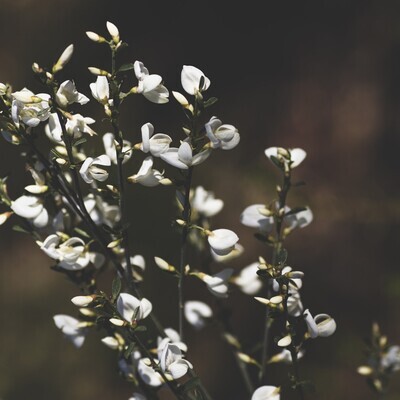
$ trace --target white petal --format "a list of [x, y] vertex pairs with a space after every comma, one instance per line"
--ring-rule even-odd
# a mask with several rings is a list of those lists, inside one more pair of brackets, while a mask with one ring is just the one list
[[192, 149], [189, 143], [183, 141], [178, 150], [178, 156], [180, 161], [189, 166], [191, 165], [192, 161]]
[[24, 218], [32, 219], [37, 217], [41, 213], [43, 209], [43, 205], [39, 202], [37, 197], [31, 196], [22, 196], [15, 200], [11, 202], [10, 208], [18, 215]]
[[154, 90], [160, 85], [162, 81], [162, 77], [158, 75], [154, 74], [152, 74], [144, 77], [143, 82], [143, 92], [145, 93], [150, 92]]
[[303, 149], [297, 148], [293, 148], [295, 149], [290, 149], [291, 160], [292, 162], [291, 167], [294, 168], [298, 166], [305, 158], [306, 157], [306, 153]]
[[117, 309], [120, 314], [124, 319], [130, 323], [131, 323], [136, 315], [137, 312], [140, 305], [140, 300], [133, 296], [127, 293], [120, 293], [120, 294], [117, 300]]
[[171, 137], [165, 134], [159, 133], [150, 138], [149, 147], [152, 155], [156, 157], [159, 157], [161, 153], [163, 153], [169, 149], [169, 146], [172, 141]]
[[150, 123], [145, 123], [141, 128], [142, 141], [141, 150], [147, 154], [150, 150], [150, 137], [153, 135], [154, 131], [154, 126]]
[[210, 245], [213, 249], [218, 255], [226, 255], [232, 250], [239, 239], [237, 235], [233, 231], [226, 229], [219, 229], [212, 231], [212, 234], [208, 236], [208, 241]]
[[260, 214], [259, 209], [265, 208], [265, 205], [261, 204], [255, 204], [245, 208], [240, 217], [240, 220], [243, 225], [254, 228], [259, 228], [263, 232], [268, 232], [272, 229], [274, 221], [273, 217], [266, 217]]
[[46, 226], [47, 225], [49, 220], [49, 216], [47, 210], [43, 207], [40, 213], [32, 221], [34, 226], [38, 228], [42, 228]]
[[334, 319], [327, 314], [319, 314], [314, 317], [314, 320], [317, 325], [318, 332], [318, 336], [323, 337], [327, 337], [333, 334], [336, 330], [336, 323]]
[[279, 388], [278, 388], [274, 386], [266, 385], [267, 386], [262, 386], [257, 389], [256, 389], [251, 398], [251, 400], [280, 400]]
[[[205, 76], [201, 70], [193, 66], [184, 65], [181, 74], [181, 83], [183, 88], [187, 93], [192, 95], [196, 94], [199, 90], [204, 91], [202, 90], [207, 90], [210, 85], [210, 80]], [[204, 83], [202, 88], [199, 87], [200, 83], [201, 77], [204, 77]]]
[[206, 150], [204, 150], [194, 156], [193, 157], [192, 161], [192, 165], [198, 165], [205, 161], [211, 154], [212, 152], [211, 148]]
[[179, 159], [178, 152], [178, 148], [170, 148], [165, 152], [161, 154], [160, 155], [161, 160], [162, 159], [169, 164], [177, 168], [182, 169], [188, 169], [188, 165], [187, 165]]

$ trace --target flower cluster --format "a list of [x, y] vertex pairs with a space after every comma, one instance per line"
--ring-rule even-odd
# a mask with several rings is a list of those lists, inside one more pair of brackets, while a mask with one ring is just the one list
[[[0, 130], [6, 142], [22, 147], [27, 169], [35, 182], [24, 187], [24, 192], [15, 198], [8, 193], [6, 178], [0, 179], [0, 205], [6, 209], [0, 215], [0, 226], [12, 218], [17, 229], [30, 235], [54, 264], [51, 269], [66, 276], [80, 292], [70, 300], [77, 308], [77, 316], [58, 314], [53, 317], [55, 325], [75, 347], [80, 348], [93, 328], [103, 333], [101, 342], [118, 354], [118, 368], [122, 376], [136, 387], [130, 400], [157, 398], [161, 389], [168, 388], [178, 399], [195, 398], [211, 399], [189, 360], [190, 350], [184, 340], [188, 326], [198, 332], [213, 323], [223, 339], [231, 348], [251, 400], [280, 400], [281, 386], [270, 386], [265, 380], [266, 364], [282, 361], [296, 366], [303, 353], [305, 340], [333, 335], [336, 328], [336, 321], [327, 314], [312, 315], [303, 305], [301, 295], [304, 273], [288, 265], [284, 240], [294, 231], [311, 223], [314, 217], [309, 207], [290, 207], [285, 203], [291, 184], [291, 173], [306, 157], [305, 150], [269, 147], [264, 154], [282, 172], [283, 182], [277, 188], [277, 198], [266, 204], [253, 204], [245, 208], [240, 217], [241, 224], [256, 230], [255, 236], [274, 250], [269, 262], [265, 256], [238, 271], [226, 265], [245, 251], [236, 232], [214, 224], [213, 218], [223, 210], [224, 201], [202, 185], [194, 186], [193, 172], [220, 150], [233, 150], [240, 142], [239, 130], [232, 124], [224, 123], [209, 110], [218, 99], [206, 96], [212, 82], [201, 69], [185, 64], [180, 72], [182, 91], [170, 91], [183, 115], [182, 138], [160, 132], [150, 121], [137, 128], [138, 138], [126, 137], [120, 125], [120, 104], [133, 98], [161, 105], [169, 103], [170, 93], [160, 75], [151, 73], [141, 60], [119, 65], [119, 53], [128, 46], [121, 38], [118, 28], [112, 22], [106, 22], [107, 38], [89, 30], [86, 34], [92, 42], [108, 46], [111, 54], [111, 69], [107, 70], [93, 66], [88, 69], [95, 77], [87, 89], [88, 97], [79, 91], [73, 79], [58, 80], [73, 55], [74, 45], [68, 46], [50, 68], [33, 63], [33, 71], [45, 89], [37, 95], [26, 87], [14, 92], [9, 84], [0, 84]], [[141, 284], [145, 278], [147, 262], [142, 254], [131, 254], [130, 231], [141, 228], [128, 222], [126, 194], [130, 187], [127, 183], [138, 184], [150, 188], [162, 185], [175, 193], [178, 216], [173, 217], [173, 226], [180, 234], [180, 246], [176, 249], [177, 256], [171, 263], [156, 255], [152, 259], [162, 272], [174, 277], [177, 289], [177, 328], [164, 328], [157, 316], [156, 304], [141, 294]], [[268, 340], [264, 340], [262, 355], [249, 354], [232, 330], [228, 298], [235, 289], [253, 297], [263, 290], [266, 295], [254, 297], [266, 307], [265, 339], [273, 322], [282, 334], [274, 340], [281, 351], [271, 357]], [[385, 355], [378, 367], [386, 373], [398, 368], [398, 348], [385, 348]], [[185, 286], [195, 280], [211, 298], [211, 304], [192, 298]], [[92, 100], [102, 109], [105, 127], [80, 109]], [[107, 268], [112, 270], [113, 280], [105, 290], [99, 289], [99, 278]], [[249, 366], [256, 366], [261, 371], [256, 385], [248, 371]], [[297, 374], [291, 381], [293, 389], [303, 391]], [[50, 151], [41, 151], [39, 137], [47, 141]], [[139, 170], [132, 174], [131, 159], [139, 160]]]

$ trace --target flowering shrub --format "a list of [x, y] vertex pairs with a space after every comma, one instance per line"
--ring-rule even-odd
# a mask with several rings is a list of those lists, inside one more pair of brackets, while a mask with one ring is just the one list
[[[218, 99], [207, 96], [212, 81], [196, 66], [184, 65], [181, 71], [181, 89], [170, 92], [160, 75], [150, 73], [142, 61], [119, 65], [119, 56], [126, 46], [115, 24], [108, 21], [106, 37], [87, 31], [87, 37], [96, 44], [107, 46], [110, 51], [110, 71], [90, 66], [94, 81], [90, 85], [91, 98], [80, 92], [73, 79], [60, 80], [73, 54], [75, 46], [69, 45], [50, 68], [33, 63], [33, 72], [43, 86], [43, 93], [35, 93], [26, 88], [16, 91], [8, 84], [0, 84], [1, 130], [4, 139], [12, 145], [20, 146], [33, 181], [17, 199], [9, 196], [7, 176], [0, 180], [0, 200], [5, 209], [0, 216], [0, 224], [10, 220], [17, 229], [32, 236], [39, 248], [55, 262], [52, 270], [67, 277], [76, 287], [77, 294], [70, 300], [78, 308], [75, 316], [59, 314], [53, 316], [55, 325], [76, 348], [81, 347], [95, 328], [103, 334], [102, 343], [117, 353], [121, 377], [132, 383], [132, 399], [157, 399], [166, 387], [177, 399], [212, 399], [187, 354], [185, 319], [197, 332], [213, 322], [219, 326], [222, 338], [231, 348], [250, 400], [278, 400], [291, 390], [300, 399], [306, 398], [307, 383], [300, 367], [300, 359], [307, 358], [306, 347], [312, 339], [331, 336], [336, 330], [336, 319], [318, 309], [318, 304], [303, 305], [301, 293], [305, 274], [294, 266], [284, 242], [288, 236], [308, 226], [313, 221], [313, 213], [307, 205], [289, 205], [288, 193], [302, 184], [295, 176], [307, 153], [301, 148], [269, 147], [263, 152], [279, 176], [275, 194], [245, 208], [238, 218], [251, 234], [266, 247], [265, 254], [254, 255], [254, 262], [239, 271], [227, 265], [245, 251], [237, 234], [226, 227], [214, 226], [213, 217], [222, 211], [225, 202], [202, 186], [193, 187], [193, 174], [212, 154], [233, 149], [240, 144], [240, 132], [234, 125], [223, 122], [210, 111]], [[173, 227], [179, 232], [181, 241], [176, 257], [171, 261], [156, 253], [151, 260], [130, 252], [130, 230], [141, 228], [128, 225], [126, 196], [131, 183], [148, 187], [149, 197], [153, 187], [161, 185], [175, 192], [178, 217], [173, 219]], [[149, 121], [139, 128], [142, 136], [130, 141], [120, 127], [120, 105], [135, 95], [143, 95], [141, 99], [160, 105], [173, 101], [182, 112], [182, 132], [180, 136], [161, 133]], [[224, 300], [236, 289], [253, 298], [253, 307], [262, 308], [265, 320], [259, 347], [243, 345], [218, 307], [224, 307]], [[150, 264], [176, 279], [178, 304], [171, 304], [178, 316], [178, 326], [162, 326], [151, 300], [141, 291], [146, 269]], [[398, 370], [398, 347], [387, 348], [379, 341], [386, 353], [358, 370], [364, 375], [374, 376], [373, 384], [378, 391], [385, 391], [382, 375]], [[91, 127], [95, 120], [79, 113], [82, 106], [94, 100], [102, 110], [110, 132], [99, 132]], [[185, 295], [184, 287], [193, 279], [200, 281], [211, 298], [216, 297], [216, 307]], [[270, 382], [267, 371], [279, 362], [287, 364], [286, 372], [279, 381]], [[106, 292], [98, 288], [98, 278], [107, 269], [113, 269], [114, 277]], [[143, 161], [139, 170], [132, 173], [128, 162], [135, 157]], [[99, 138], [105, 152], [93, 154], [93, 143]], [[38, 139], [43, 135], [48, 141], [50, 152], [41, 148]], [[189, 262], [188, 247], [195, 249], [197, 260]], [[128, 78], [137, 80], [135, 86], [127, 87]], [[219, 266], [217, 273], [210, 267], [213, 263]], [[256, 377], [249, 371], [257, 368]]]

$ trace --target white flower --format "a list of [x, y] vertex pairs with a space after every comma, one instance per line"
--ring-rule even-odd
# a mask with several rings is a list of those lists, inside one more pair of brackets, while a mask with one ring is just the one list
[[169, 149], [169, 146], [172, 141], [171, 137], [165, 134], [158, 133], [153, 136], [154, 130], [154, 126], [150, 123], [146, 123], [141, 127], [142, 141], [140, 148], [141, 150], [146, 153], [150, 152], [153, 156], [158, 157], [163, 153]]
[[[137, 370], [139, 375], [143, 381], [145, 383], [150, 386], [154, 387], [158, 387], [164, 383], [164, 381], [161, 375], [157, 372], [154, 369], [151, 365], [151, 362], [149, 358], [144, 358], [140, 359], [137, 366]], [[157, 363], [157, 360], [154, 360], [155, 363]]]
[[150, 101], [154, 103], [162, 104], [168, 102], [169, 93], [166, 87], [162, 85], [162, 80], [161, 76], [154, 74], [149, 74], [149, 72], [142, 62], [136, 60], [134, 64], [134, 69], [138, 82], [137, 93], [142, 94]]
[[258, 228], [262, 232], [267, 233], [271, 231], [273, 227], [274, 221], [274, 217], [270, 216], [261, 215], [260, 210], [265, 209], [265, 205], [261, 204], [255, 204], [245, 208], [240, 217], [240, 220], [243, 225], [254, 228]]
[[121, 216], [120, 209], [117, 205], [110, 205], [104, 200], [98, 196], [94, 196], [93, 194], [90, 194], [84, 198], [84, 204], [87, 211], [96, 225], [105, 224], [112, 227], [113, 226], [120, 221]]
[[79, 171], [84, 181], [89, 184], [96, 180], [103, 182], [107, 179], [109, 175], [107, 171], [101, 168], [97, 167], [97, 165], [106, 166], [110, 166], [111, 162], [110, 158], [106, 155], [102, 155], [95, 158], [89, 157], [85, 160], [81, 167]]
[[388, 369], [393, 372], [396, 371], [400, 370], [400, 346], [395, 345], [391, 345], [383, 355], [381, 359], [381, 365], [384, 369]]
[[96, 121], [89, 117], [84, 117], [80, 114], [72, 114], [68, 119], [66, 123], [66, 129], [69, 134], [75, 138], [78, 138], [82, 136], [82, 134], [86, 133], [92, 136], [96, 134], [88, 125], [92, 124]]
[[58, 314], [53, 317], [54, 323], [74, 345], [78, 348], [82, 346], [84, 342], [86, 332], [85, 328], [86, 324], [73, 317], [66, 315], [62, 314]]
[[194, 328], [198, 330], [202, 328], [206, 325], [206, 319], [211, 318], [213, 314], [212, 310], [206, 303], [199, 301], [191, 300], [193, 301], [186, 301], [184, 305], [184, 314], [186, 319]]
[[67, 270], [79, 270], [84, 268], [90, 263], [90, 254], [86, 251], [85, 244], [82, 239], [75, 237], [70, 238], [61, 244], [60, 244], [60, 236], [53, 234], [48, 236], [43, 243], [38, 242], [42, 250], [50, 257], [56, 260], [60, 260], [58, 266]]
[[26, 88], [25, 88], [20, 91], [12, 93], [13, 100], [12, 105], [12, 116], [14, 123], [18, 125], [20, 120], [26, 125], [30, 127], [36, 127], [39, 123], [48, 119], [50, 114], [50, 104], [49, 106], [50, 95], [43, 93], [35, 94]]
[[232, 280], [245, 294], [252, 295], [256, 294], [262, 287], [262, 282], [260, 278], [257, 274], [259, 264], [258, 262], [254, 262], [241, 270], [239, 274]]
[[166, 151], [160, 154], [160, 158], [169, 164], [180, 169], [187, 169], [192, 166], [197, 165], [203, 162], [208, 158], [211, 153], [211, 149], [204, 150], [193, 156], [191, 145], [187, 142], [183, 141], [179, 148], [170, 148]]
[[[199, 92], [202, 92], [208, 89], [210, 85], [210, 81], [204, 74], [201, 70], [193, 66], [184, 65], [181, 74], [181, 83], [183, 88], [187, 93], [191, 95], [195, 95]], [[203, 81], [202, 87], [199, 87], [202, 79]]]
[[208, 236], [208, 240], [209, 244], [214, 252], [219, 255], [226, 255], [230, 253], [234, 248], [239, 239], [237, 235], [233, 231], [226, 229], [218, 229], [212, 231]]
[[335, 332], [336, 328], [336, 323], [334, 319], [327, 314], [319, 314], [314, 317], [313, 318], [311, 314], [308, 309], [304, 311], [304, 317], [308, 328], [308, 332], [311, 338], [315, 338], [319, 336], [322, 337], [326, 337], [331, 336]]
[[212, 257], [216, 262], [223, 263], [227, 262], [233, 259], [238, 257], [244, 252], [244, 248], [240, 243], [236, 243], [232, 251], [225, 255], [219, 255], [211, 248], [210, 247], [210, 252]]
[[152, 168], [153, 164], [153, 158], [150, 156], [145, 158], [137, 174], [135, 174], [127, 178], [129, 182], [142, 184], [143, 186], [152, 187], [156, 186], [163, 183], [167, 183], [167, 180], [160, 171]]
[[181, 351], [186, 352], [187, 352], [187, 345], [183, 342], [181, 340], [179, 333], [175, 330], [171, 328], [166, 328], [165, 327], [164, 332], [166, 336], [165, 338], [158, 337], [157, 341], [158, 345], [157, 347], [158, 349], [158, 353], [160, 353], [164, 347], [165, 343], [169, 342], [174, 344], [179, 347]]
[[31, 221], [35, 227], [40, 228], [44, 227], [48, 224], [49, 216], [47, 211], [43, 204], [42, 200], [35, 196], [27, 196], [23, 195], [14, 201], [12, 201], [10, 207], [14, 212], [16, 214]]
[[108, 347], [113, 350], [117, 350], [120, 346], [120, 344], [118, 340], [113, 336], [108, 336], [101, 339], [102, 343], [104, 344]]
[[140, 300], [133, 296], [127, 293], [120, 293], [120, 294], [117, 300], [117, 309], [120, 314], [127, 322], [131, 323], [136, 320], [140, 320], [145, 318], [151, 313], [152, 309], [152, 305], [150, 301], [145, 298], [143, 298]]
[[[116, 144], [115, 137], [113, 133], [105, 133], [102, 139], [105, 150], [106, 155], [108, 156], [113, 164], [117, 164], [117, 159]], [[131, 158], [132, 154], [132, 150], [131, 148], [132, 146], [130, 142], [124, 139], [123, 144], [122, 153], [124, 154], [123, 157], [123, 163], [125, 163]]]
[[192, 364], [188, 361], [183, 358], [182, 353], [180, 349], [177, 345], [171, 343], [165, 342], [164, 347], [159, 355], [159, 363], [160, 367], [167, 376], [169, 375], [174, 379], [178, 379], [185, 375], [189, 368], [193, 368]]
[[228, 150], [232, 149], [237, 146], [240, 140], [240, 136], [238, 130], [232, 125], [226, 124], [222, 124], [221, 120], [217, 119], [214, 115], [210, 120], [205, 126], [207, 134], [211, 144], [211, 147], [215, 149], [220, 148], [224, 150]]
[[301, 228], [303, 228], [310, 224], [313, 220], [313, 214], [310, 208], [306, 206], [306, 209], [297, 213], [286, 216], [285, 219], [290, 229]]
[[202, 186], [199, 186], [194, 189], [192, 200], [192, 208], [198, 212], [201, 215], [208, 218], [216, 215], [222, 210], [224, 203], [222, 200], [215, 198], [213, 193], [205, 190]]
[[92, 96], [100, 103], [104, 105], [108, 103], [109, 97], [109, 84], [106, 76], [98, 76], [96, 80], [96, 82], [94, 82], [89, 85], [91, 90]]
[[76, 103], [83, 105], [89, 102], [89, 98], [82, 94], [78, 92], [75, 85], [73, 81], [67, 80], [62, 83], [57, 91], [56, 96], [56, 100], [59, 106], [64, 107], [71, 104]]
[[135, 392], [134, 392], [132, 396], [132, 397], [129, 398], [129, 400], [147, 400], [147, 398], [143, 395], [139, 393]]
[[306, 157], [306, 153], [302, 148], [285, 149], [278, 147], [270, 147], [265, 150], [265, 155], [271, 160], [272, 155], [279, 160], [290, 167], [292, 169], [298, 166]]
[[280, 389], [281, 388], [273, 386], [267, 385], [266, 386], [262, 386], [256, 389], [253, 394], [251, 398], [251, 400], [280, 400]]
[[224, 298], [228, 297], [228, 281], [233, 273], [233, 268], [227, 268], [214, 275], [209, 275], [202, 273], [198, 273], [196, 274], [199, 278], [205, 282], [209, 291], [217, 297]]
[[61, 125], [57, 114], [55, 113], [51, 113], [49, 117], [48, 122], [45, 126], [45, 132], [47, 137], [54, 142], [64, 144], [62, 137], [63, 134]]

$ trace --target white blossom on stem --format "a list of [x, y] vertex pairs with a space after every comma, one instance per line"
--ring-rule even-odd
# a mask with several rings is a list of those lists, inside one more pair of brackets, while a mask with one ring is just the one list
[[77, 91], [74, 81], [68, 80], [62, 83], [56, 93], [56, 100], [59, 106], [66, 107], [71, 104], [76, 103], [83, 105], [89, 102], [89, 98], [82, 94]]
[[169, 149], [169, 146], [172, 141], [171, 137], [167, 135], [162, 133], [158, 133], [153, 136], [154, 132], [154, 126], [150, 123], [145, 123], [141, 128], [142, 142], [140, 145], [140, 149], [145, 153], [150, 152], [153, 156], [158, 157], [163, 153]]
[[172, 379], [178, 379], [185, 375], [188, 371], [188, 370], [193, 368], [193, 365], [188, 361], [184, 359], [180, 348], [176, 345], [168, 342], [164, 342], [164, 347], [159, 354], [159, 363], [160, 367], [167, 377], [172, 377]]
[[222, 124], [221, 120], [213, 116], [207, 124], [205, 125], [207, 137], [208, 137], [210, 141], [211, 147], [215, 149], [220, 148], [224, 150], [228, 150], [232, 149], [238, 145], [240, 140], [240, 136], [238, 130], [232, 125], [226, 124]]
[[89, 85], [93, 98], [99, 102], [99, 103], [104, 105], [108, 104], [110, 92], [109, 94], [109, 85], [108, 80], [106, 76], [101, 76], [101, 75], [97, 77], [96, 82], [90, 83], [90, 85]]
[[240, 216], [240, 220], [242, 224], [249, 227], [256, 228], [261, 232], [265, 233], [269, 233], [273, 228], [274, 220], [273, 216], [266, 216], [260, 213], [260, 209], [261, 210], [265, 209], [265, 205], [261, 204], [256, 204], [247, 206]]
[[85, 339], [86, 331], [85, 327], [88, 325], [84, 322], [82, 322], [75, 318], [68, 315], [60, 314], [56, 314], [53, 318], [55, 324], [63, 333], [74, 345], [75, 347], [80, 348], [83, 344]]
[[212, 317], [213, 315], [212, 309], [204, 302], [194, 300], [190, 300], [185, 302], [184, 307], [184, 315], [187, 321], [197, 330], [202, 329], [206, 324], [208, 319]]
[[285, 216], [285, 220], [288, 225], [289, 228], [292, 229], [299, 228], [303, 228], [310, 224], [313, 220], [313, 214], [310, 208], [306, 206], [306, 209], [297, 213], [288, 215], [289, 216]]
[[234, 248], [239, 239], [237, 235], [233, 231], [226, 229], [218, 229], [210, 232], [208, 236], [208, 240], [209, 244], [214, 252], [219, 255], [226, 255], [230, 253]]
[[206, 160], [209, 156], [211, 154], [211, 150], [209, 149], [204, 150], [194, 155], [191, 145], [187, 141], [183, 141], [179, 148], [170, 148], [166, 151], [160, 154], [160, 156], [164, 161], [173, 166], [180, 169], [187, 169], [192, 166], [200, 164]]
[[120, 315], [129, 323], [146, 318], [152, 311], [152, 305], [150, 301], [145, 298], [139, 299], [127, 293], [120, 293], [117, 300], [117, 309]]
[[[204, 74], [201, 70], [193, 66], [184, 65], [181, 73], [181, 83], [183, 88], [187, 93], [191, 95], [195, 95], [200, 92], [202, 92], [208, 89], [210, 85], [210, 81]], [[203, 83], [201, 87], [200, 86], [201, 80]]]
[[[117, 163], [117, 157], [116, 146], [117, 144], [113, 133], [105, 133], [102, 138], [105, 151], [106, 155], [110, 158], [111, 162], [116, 165]], [[130, 142], [124, 139], [122, 151], [123, 155], [123, 163], [125, 163], [131, 158], [132, 154], [132, 146]]]
[[249, 295], [253, 295], [257, 293], [261, 289], [263, 285], [261, 280], [257, 273], [259, 264], [258, 262], [254, 262], [241, 270], [239, 274], [232, 279], [232, 282], [238, 286], [242, 292]]
[[136, 76], [138, 80], [138, 85], [136, 91], [137, 93], [142, 94], [150, 101], [154, 103], [162, 104], [168, 102], [169, 93], [166, 87], [162, 83], [162, 79], [160, 75], [154, 74], [149, 74], [149, 72], [142, 62], [138, 61], [135, 61], [134, 66], [134, 71]]
[[326, 337], [331, 336], [335, 332], [336, 328], [336, 322], [332, 317], [327, 314], [319, 314], [314, 317], [311, 314], [308, 309], [304, 311], [304, 316], [306, 324], [308, 329], [308, 333], [311, 338], [322, 337]]
[[58, 266], [67, 270], [79, 270], [85, 268], [91, 260], [90, 253], [86, 250], [86, 246], [83, 240], [77, 237], [73, 237], [60, 244], [61, 239], [58, 235], [52, 234], [47, 237], [44, 242], [38, 242], [42, 251], [43, 250], [49, 257], [59, 261]]
[[14, 213], [18, 215], [23, 218], [25, 218], [32, 222], [33, 225], [38, 228], [42, 228], [47, 225], [49, 220], [49, 216], [47, 211], [43, 204], [43, 200], [39, 197], [27, 195], [24, 195], [11, 202], [10, 207]]
[[[143, 358], [141, 359], [140, 359], [137, 366], [137, 370], [140, 377], [143, 381], [145, 383], [150, 386], [154, 387], [158, 387], [164, 383], [164, 381], [162, 377], [159, 372], [155, 371], [153, 367], [151, 366], [151, 362], [149, 358]], [[157, 365], [157, 360], [153, 360]]]
[[206, 284], [208, 289], [211, 293], [217, 297], [224, 298], [228, 297], [228, 282], [233, 273], [233, 268], [226, 268], [214, 275], [209, 275], [201, 272], [197, 273], [192, 273], [196, 276], [202, 280]]
[[300, 165], [302, 161], [306, 158], [306, 153], [302, 148], [285, 149], [278, 147], [270, 147], [265, 150], [265, 155], [271, 160], [272, 156], [276, 158], [281, 161], [292, 169]]
[[251, 400], [280, 400], [280, 388], [274, 386], [266, 385], [260, 387], [255, 390], [251, 398]]
[[11, 110], [13, 122], [18, 126], [20, 121], [29, 127], [36, 127], [39, 123], [47, 120], [50, 115], [50, 104], [49, 106], [50, 95], [46, 93], [35, 94], [26, 88], [24, 88], [20, 91], [12, 93], [13, 100]]
[[202, 186], [198, 186], [193, 190], [191, 203], [192, 205], [192, 209], [198, 212], [202, 216], [209, 218], [214, 216], [219, 213], [222, 209], [224, 204], [223, 200], [215, 198], [213, 193], [205, 190]]
[[86, 158], [79, 171], [82, 178], [86, 183], [90, 184], [95, 180], [103, 182], [107, 179], [109, 175], [107, 171], [103, 169], [98, 167], [98, 165], [105, 166], [110, 166], [111, 162], [110, 158], [106, 155], [102, 155], [95, 158], [90, 157]]
[[145, 158], [137, 174], [135, 174], [127, 178], [129, 182], [142, 184], [143, 186], [152, 187], [156, 186], [160, 184], [167, 184], [171, 181], [164, 177], [163, 173], [157, 170], [152, 168], [153, 166], [153, 158], [150, 156]]

